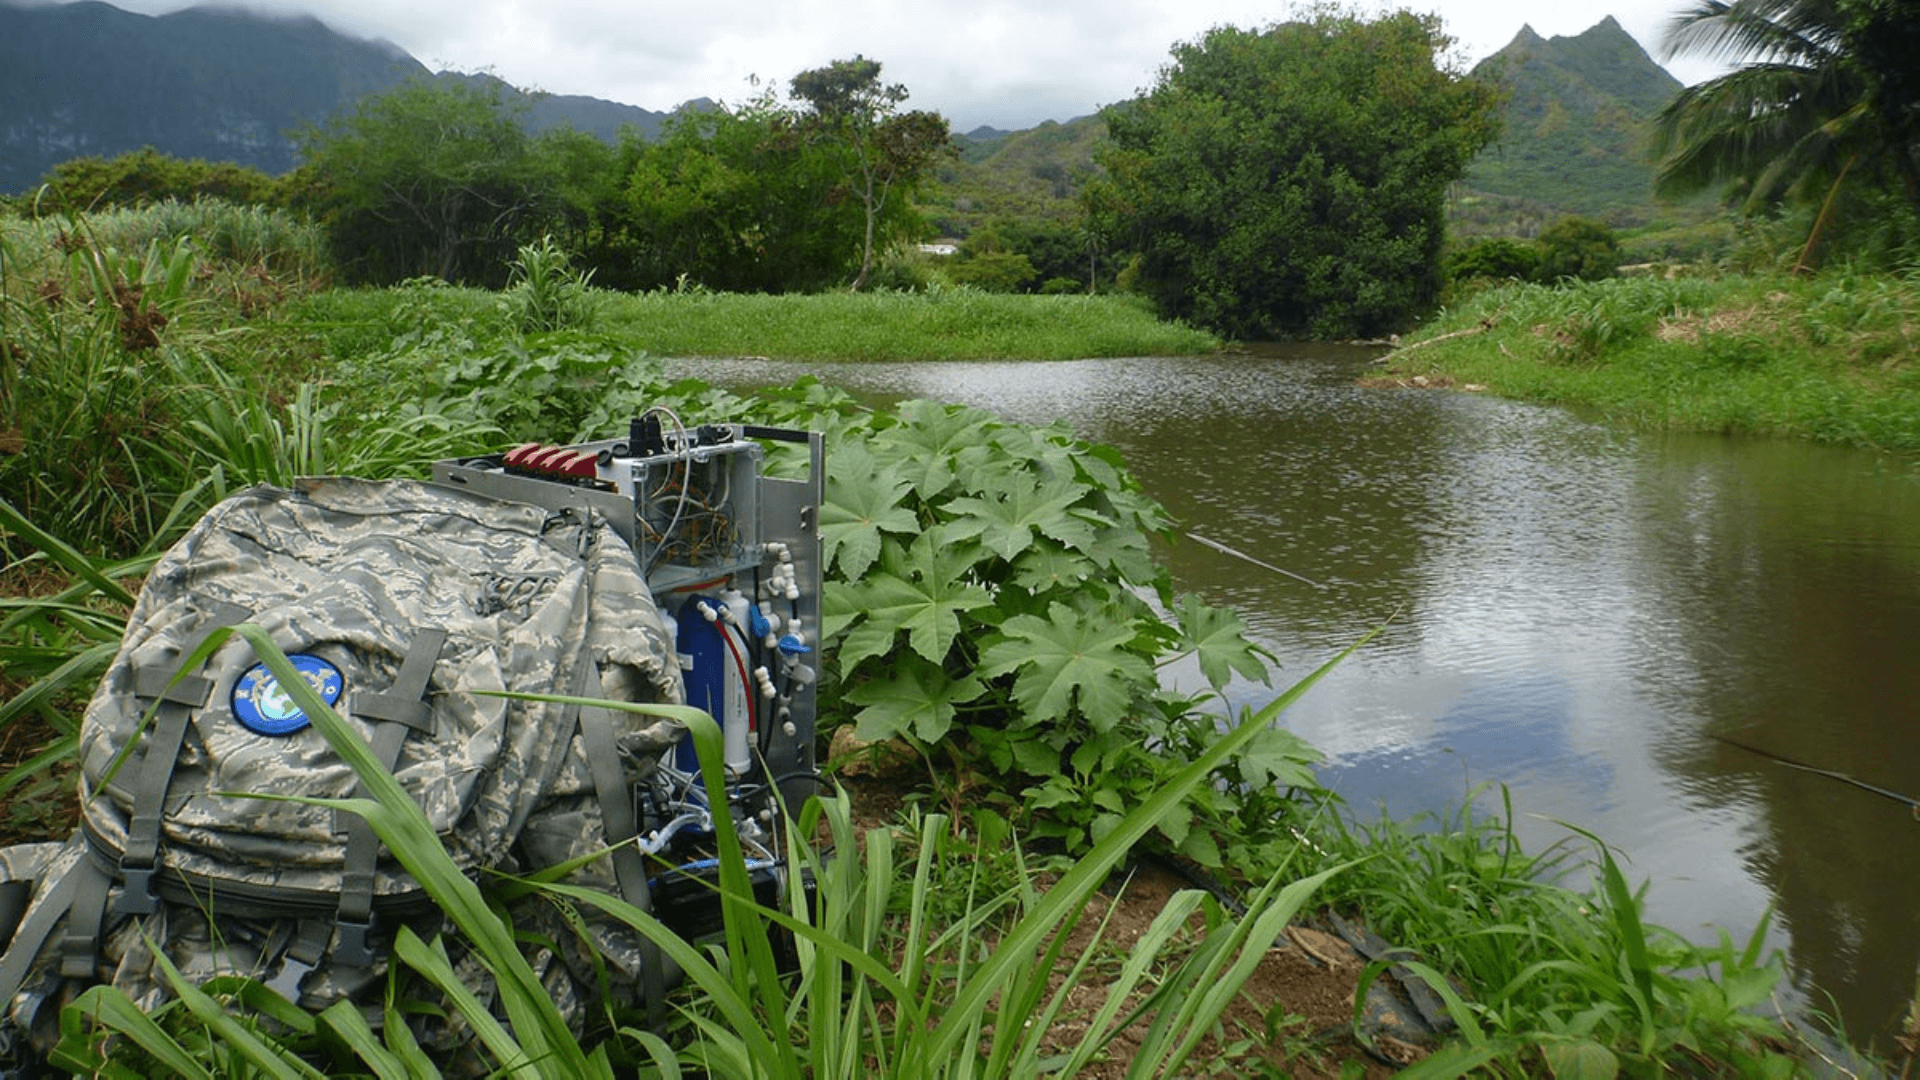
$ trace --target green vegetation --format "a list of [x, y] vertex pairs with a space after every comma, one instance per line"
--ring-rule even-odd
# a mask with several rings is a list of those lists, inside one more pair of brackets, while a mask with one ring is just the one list
[[1444, 263], [1447, 280], [1453, 283], [1528, 281], [1551, 284], [1563, 279], [1598, 280], [1612, 276], [1621, 261], [1620, 245], [1613, 232], [1601, 223], [1568, 216], [1543, 229], [1535, 240], [1524, 241], [1501, 237], [1483, 238], [1449, 252]]
[[351, 112], [300, 133], [303, 171], [317, 190], [310, 203], [323, 219], [335, 261], [354, 279], [385, 283], [420, 275], [495, 285], [516, 247], [558, 226], [562, 214], [564, 149], [565, 133], [534, 139], [498, 88], [416, 79], [386, 93], [363, 100]]
[[946, 237], [965, 238], [990, 223], [1016, 221], [1032, 225], [1072, 226], [1084, 219], [1077, 195], [1098, 172], [1094, 154], [1107, 138], [1106, 123], [1096, 115], [1063, 122], [1047, 121], [1029, 130], [983, 138], [958, 136], [959, 158], [943, 164], [923, 198], [923, 209], [935, 230]]
[[1537, 274], [1542, 281], [1552, 282], [1568, 279], [1592, 281], [1612, 276], [1620, 261], [1619, 246], [1611, 231], [1599, 223], [1579, 218], [1564, 218], [1543, 230], [1537, 240], [1542, 253]]
[[1148, 94], [1106, 111], [1112, 142], [1100, 158], [1110, 176], [1088, 192], [1094, 220], [1118, 245], [1140, 253], [1137, 284], [1167, 314], [1243, 339], [1370, 336], [1403, 329], [1438, 299], [1446, 188], [1493, 136], [1497, 125], [1493, 84], [1452, 74], [1439, 66], [1447, 44], [1433, 19], [1402, 12], [1373, 21], [1327, 13], [1253, 32], [1222, 27], [1174, 50], [1174, 59]]
[[[798, 292], [823, 290], [842, 284], [857, 271], [864, 228], [864, 207], [845, 193], [843, 161], [820, 142], [800, 137], [790, 116], [769, 91], [730, 112], [717, 110], [679, 115], [666, 126], [657, 144], [622, 143], [619, 164], [604, 173], [608, 185], [588, 219], [602, 223], [588, 258], [604, 283], [618, 288], [647, 289], [692, 285], [730, 292]], [[912, 219], [904, 201], [895, 200], [884, 219], [888, 232], [910, 229]]]
[[953, 153], [947, 121], [937, 114], [919, 110], [900, 112], [899, 107], [909, 95], [905, 85], [880, 83], [881, 62], [859, 56], [798, 74], [790, 81], [791, 96], [808, 104], [802, 128], [808, 138], [828, 141], [844, 150], [846, 184], [864, 212], [859, 269], [849, 287], [856, 292], [865, 287], [872, 275], [879, 223], [894, 195], [902, 195], [939, 160]]
[[35, 194], [35, 200], [50, 208], [93, 211], [171, 201], [189, 203], [206, 197], [236, 204], [269, 204], [280, 196], [279, 182], [260, 169], [227, 162], [208, 162], [200, 159], [180, 160], [148, 147], [110, 159], [92, 156], [71, 159], [54, 166], [44, 178], [44, 191]]
[[[1095, 356], [1193, 355], [1218, 349], [1219, 339], [1179, 324], [1157, 321], [1145, 306], [1129, 298], [1105, 296], [1003, 297], [968, 288], [934, 287], [923, 293], [725, 294], [696, 289], [631, 294], [591, 291], [593, 327], [628, 348], [658, 357], [751, 356], [824, 361], [1000, 359], [1064, 359]], [[499, 294], [416, 281], [394, 290], [340, 290], [318, 295], [297, 305], [299, 320], [324, 327], [324, 347], [336, 357], [387, 344], [407, 320], [423, 314], [446, 320], [435, 333], [483, 337], [509, 328], [499, 318]]]
[[1480, 293], [1432, 322], [1391, 360], [1394, 377], [1439, 376], [1455, 383], [1479, 384], [1504, 395], [1595, 408], [1609, 416], [1652, 427], [1789, 436], [1904, 452], [1920, 451], [1920, 288], [1910, 279], [1832, 272], [1812, 278], [1773, 274], [1671, 279], [1639, 277], [1553, 287], [1509, 283]]
[[[749, 401], [693, 383], [666, 385], [630, 339], [624, 299], [591, 291], [550, 244], [520, 249], [513, 288], [501, 294], [423, 284], [338, 292], [248, 309], [219, 290], [233, 268], [200, 264], [191, 245], [155, 243], [138, 259], [90, 241], [60, 256], [52, 233], [31, 250], [8, 246], [0, 329], [9, 344], [1, 431], [13, 433], [53, 402], [75, 409], [72, 365], [141, 372], [146, 427], [60, 425], [33, 429], [36, 454], [125, 461], [84, 492], [47, 485], [36, 466], [6, 472], [0, 654], [7, 684], [0, 725], [43, 748], [2, 783], [39, 779], [68, 756], [79, 705], [114, 646], [131, 576], [224, 488], [315, 471], [416, 475], [435, 457], [604, 430], [644, 405], [828, 431], [830, 472], [822, 525], [832, 551], [822, 710], [870, 735], [902, 735], [929, 763], [928, 799], [983, 807], [964, 820], [923, 812], [857, 836], [844, 798], [819, 803], [800, 829], [824, 822], [838, 856], [812, 863], [822, 901], [808, 920], [751, 909], [737, 850], [726, 849], [731, 930], [716, 953], [679, 943], [644, 915], [603, 895], [451, 874], [401, 797], [366, 772], [375, 802], [356, 803], [453, 915], [458, 938], [401, 941], [381, 1032], [350, 1007], [310, 1016], [243, 978], [218, 981], [145, 1015], [109, 989], [90, 990], [69, 1013], [62, 1061], [85, 1071], [258, 1068], [276, 1075], [438, 1069], [406, 1036], [401, 1017], [454, 1009], [476, 1024], [475, 1051], [499, 1068], [590, 1076], [608, 1068], [779, 1076], [831, 1074], [879, 1062], [903, 1075], [1070, 1075], [1122, 1045], [1135, 1076], [1179, 1070], [1288, 921], [1307, 903], [1332, 903], [1415, 953], [1408, 966], [1441, 992], [1461, 1035], [1426, 1067], [1435, 1073], [1474, 1064], [1513, 1076], [1585, 1066], [1600, 1073], [1772, 1069], [1787, 1064], [1783, 1029], [1749, 1010], [1779, 978], [1760, 943], [1699, 949], [1639, 922], [1638, 903], [1603, 848], [1594, 848], [1592, 895], [1553, 884], [1558, 860], [1518, 853], [1503, 823], [1462, 816], [1434, 832], [1350, 826], [1310, 772], [1313, 750], [1268, 722], [1306, 683], [1234, 723], [1154, 685], [1153, 669], [1191, 651], [1213, 683], [1265, 670], [1232, 615], [1172, 597], [1145, 544], [1164, 519], [1108, 450], [958, 409], [920, 403], [877, 414], [811, 381]], [[663, 1039], [616, 1012], [582, 1037], [557, 1024], [489, 896], [532, 888], [560, 902], [594, 906], [654, 937], [693, 975]], [[1066, 945], [1106, 872], [1132, 849], [1171, 851], [1234, 872], [1245, 914], [1194, 891], [1177, 895], [1138, 943]], [[1323, 1066], [1326, 1042], [1288, 1043], [1286, 1016], [1269, 1015], [1266, 1030], [1215, 1045], [1227, 1071]], [[950, 301], [1003, 311], [1117, 310], [1082, 298], [1027, 299], [951, 293], [781, 298], [927, 311]], [[495, 1020], [449, 972], [444, 949], [477, 949], [496, 976], [502, 1010]], [[127, 306], [83, 302], [140, 284], [153, 341], [122, 336]], [[631, 298], [658, 313], [775, 301], [689, 293]], [[800, 974], [778, 979], [765, 951], [770, 920], [799, 940]], [[1007, 840], [1051, 836], [1078, 862], [1029, 861]], [[1829, 306], [1827, 326], [1881, 327], [1905, 316]], [[587, 299], [572, 330], [542, 329], [568, 299]], [[46, 296], [45, 281], [86, 285], [97, 271], [103, 292]], [[139, 513], [111, 512], [137, 490]]]
[[1852, 170], [1863, 183], [1901, 183], [1910, 199], [1920, 206], [1920, 131], [1914, 126], [1920, 91], [1911, 75], [1911, 48], [1920, 41], [1920, 18], [1908, 6], [1877, 0], [1735, 0], [1731, 4], [1707, 3], [1687, 11], [1668, 39], [1667, 52], [1743, 61], [1741, 68], [1683, 91], [1660, 113], [1656, 149], [1663, 154], [1660, 183], [1675, 190], [1693, 190], [1739, 180], [1749, 209], [1788, 197], [1803, 201], [1819, 201]]
[[[1465, 809], [1445, 817], [1343, 830], [1328, 843], [1331, 860], [1357, 848], [1374, 856], [1331, 880], [1320, 896], [1336, 906], [1357, 906], [1390, 940], [1420, 943], [1421, 957], [1410, 965], [1437, 988], [1460, 1034], [1452, 1052], [1432, 1059], [1457, 1068], [1488, 1066], [1495, 1075], [1613, 1076], [1693, 1075], [1788, 1076], [1798, 1074], [1776, 1023], [1753, 1012], [1768, 1002], [1781, 978], [1781, 958], [1766, 953], [1764, 920], [1752, 939], [1737, 948], [1723, 933], [1714, 946], [1699, 946], [1640, 919], [1642, 896], [1631, 889], [1607, 845], [1578, 826], [1566, 826], [1593, 854], [1579, 859], [1566, 842], [1531, 857], [1519, 850], [1511, 831], [1514, 809], [1503, 787], [1501, 812], [1479, 818], [1472, 811], [1478, 792], [1469, 793]], [[1576, 876], [1598, 883], [1586, 896], [1559, 884]], [[1461, 980], [1469, 992], [1454, 995], [1443, 975]], [[1380, 973], [1376, 963], [1362, 983]]]
[[1920, 18], [1911, 5], [1881, 0], [1737, 0], [1700, 3], [1683, 14], [1668, 39], [1669, 55], [1695, 54], [1743, 64], [1732, 72], [1683, 90], [1658, 116], [1653, 149], [1659, 157], [1659, 185], [1668, 192], [1693, 192], [1725, 186], [1750, 214], [1788, 202], [1821, 207], [1796, 266], [1811, 266], [1820, 235], [1836, 212], [1842, 228], [1885, 212], [1887, 197], [1905, 204], [1897, 211], [1909, 246], [1920, 237], [1920, 83], [1913, 78], [1912, 51], [1920, 45]]

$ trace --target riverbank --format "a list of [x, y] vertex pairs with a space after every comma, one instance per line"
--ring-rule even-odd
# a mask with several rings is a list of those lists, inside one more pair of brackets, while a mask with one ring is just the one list
[[1910, 454], [1920, 453], [1920, 284], [1893, 277], [1832, 272], [1805, 278], [1784, 275], [1618, 279], [1553, 287], [1509, 283], [1484, 290], [1442, 313], [1385, 358], [1380, 382], [1393, 385], [1474, 386], [1505, 396], [1595, 411], [1610, 419], [1648, 428], [1781, 436]]

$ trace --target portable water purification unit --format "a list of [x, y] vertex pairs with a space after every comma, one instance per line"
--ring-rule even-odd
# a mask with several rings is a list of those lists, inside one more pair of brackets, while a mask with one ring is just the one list
[[[608, 520], [631, 547], [662, 615], [673, 629], [688, 703], [705, 710], [721, 725], [730, 813], [745, 845], [757, 890], [771, 903], [783, 876], [781, 817], [815, 790], [815, 681], [822, 559], [818, 517], [824, 482], [823, 437], [818, 433], [734, 424], [684, 425], [666, 409], [653, 409], [631, 421], [625, 437], [564, 446], [525, 444], [506, 453], [436, 462], [433, 480], [493, 497], [550, 508], [591, 510]], [[690, 737], [667, 755], [636, 793], [642, 847], [669, 866], [652, 880], [663, 920], [686, 933], [718, 926], [715, 893], [695, 880], [717, 876], [709, 843], [713, 818]]]

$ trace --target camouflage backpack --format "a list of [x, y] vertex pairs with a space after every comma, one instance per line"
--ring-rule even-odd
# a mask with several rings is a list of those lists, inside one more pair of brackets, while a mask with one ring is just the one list
[[[144, 584], [118, 653], [85, 713], [80, 740], [82, 827], [70, 841], [0, 851], [0, 943], [0, 992], [18, 1054], [43, 1054], [56, 1034], [59, 1007], [88, 985], [110, 981], [147, 1008], [169, 997], [149, 942], [188, 977], [251, 975], [312, 1009], [382, 986], [388, 946], [402, 923], [429, 935], [440, 926], [438, 910], [356, 816], [251, 794], [351, 798], [359, 784], [238, 634], [184, 674], [181, 662], [216, 629], [247, 621], [263, 628], [314, 688], [356, 729], [423, 809], [455, 861], [468, 872], [540, 870], [635, 837], [634, 783], [680, 738], [681, 726], [621, 712], [493, 696], [502, 690], [677, 702], [683, 693], [670, 638], [628, 545], [593, 511], [545, 509], [424, 483], [322, 479], [248, 491], [222, 502], [158, 563]], [[557, 1001], [575, 1010], [597, 988], [644, 998], [670, 976], [646, 944], [603, 927], [588, 943], [559, 923], [529, 952]], [[568, 879], [620, 892], [644, 907], [647, 887], [636, 844], [624, 844]]]

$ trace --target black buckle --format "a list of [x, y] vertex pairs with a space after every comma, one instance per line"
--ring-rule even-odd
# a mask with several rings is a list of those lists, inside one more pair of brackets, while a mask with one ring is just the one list
[[114, 907], [117, 914], [135, 916], [150, 914], [157, 909], [157, 894], [154, 879], [158, 868], [151, 864], [143, 866], [129, 864], [124, 858], [119, 868], [124, 887]]
[[337, 919], [335, 925], [335, 945], [330, 957], [344, 967], [362, 969], [372, 968], [376, 959], [370, 943], [374, 922], [371, 916], [365, 922], [359, 922], [346, 918]]

